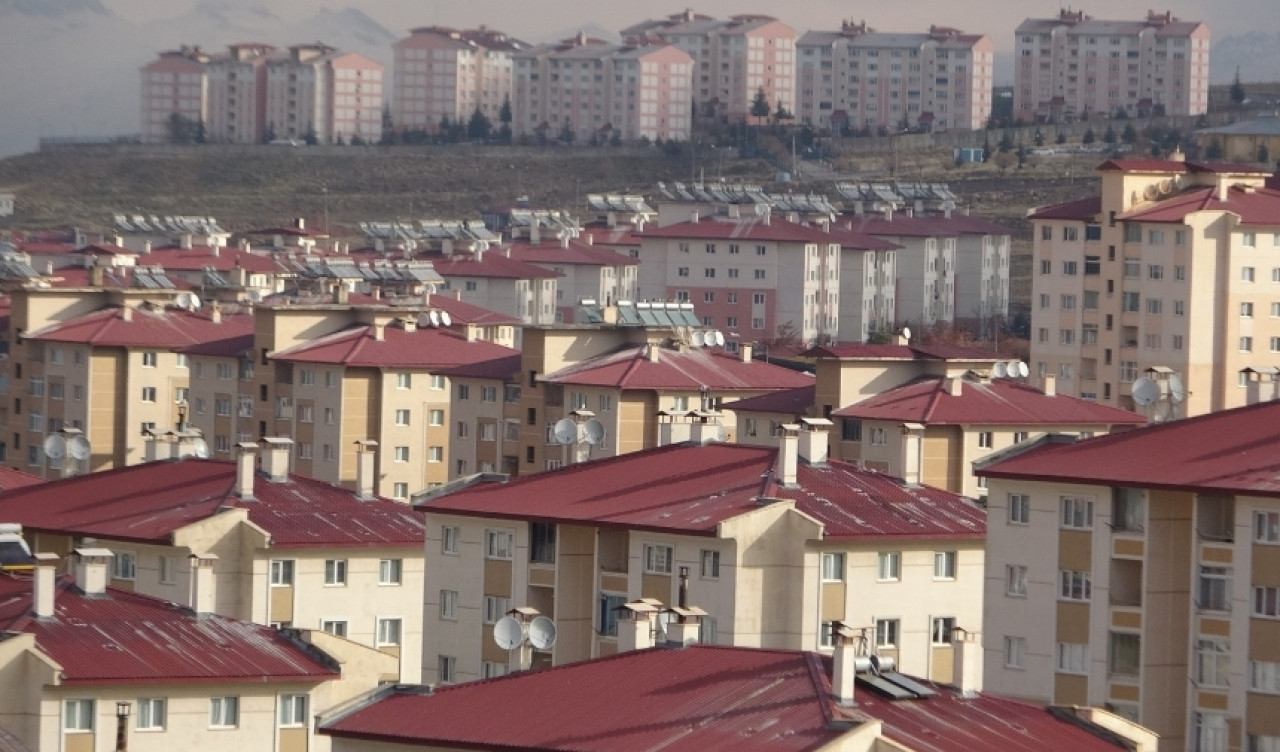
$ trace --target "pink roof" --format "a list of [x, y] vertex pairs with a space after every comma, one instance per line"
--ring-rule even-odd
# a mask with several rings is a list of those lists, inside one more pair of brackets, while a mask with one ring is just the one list
[[140, 684], [249, 683], [319, 682], [339, 678], [339, 666], [322, 653], [290, 639], [285, 633], [270, 627], [213, 615], [198, 617], [188, 609], [160, 599], [108, 587], [103, 597], [85, 597], [69, 575], [58, 579], [53, 618], [37, 619], [32, 616], [32, 578], [28, 575], [0, 574], [0, 627], [6, 632], [33, 633], [37, 648], [58, 663], [63, 686]]
[[834, 344], [814, 347], [800, 354], [804, 357], [865, 360], [939, 360], [990, 361], [997, 360], [999, 356], [986, 349], [974, 346], [942, 344], [930, 345], [852, 344]]
[[46, 479], [7, 467], [0, 467], [0, 491], [7, 491], [45, 483]]
[[835, 417], [922, 423], [926, 425], [1015, 425], [1038, 426], [1061, 425], [1144, 425], [1147, 419], [1139, 414], [1091, 401], [1064, 395], [1046, 396], [1041, 389], [1011, 380], [999, 379], [983, 383], [968, 379], [962, 380], [960, 396], [952, 396], [948, 390], [948, 380], [940, 377], [924, 377], [890, 389], [834, 412]]
[[614, 227], [609, 227], [602, 222], [588, 224], [582, 228], [584, 233], [593, 237], [595, 244], [605, 246], [641, 246], [641, 240], [632, 226]]
[[[54, 269], [51, 276], [45, 277], [44, 281], [49, 282], [51, 286], [59, 288], [79, 288], [96, 286], [91, 283], [89, 268], [77, 266], [71, 266]], [[103, 279], [101, 287], [115, 289], [141, 289], [132, 284], [132, 267], [124, 266], [104, 267]], [[170, 277], [169, 280], [176, 289], [189, 289], [193, 286], [187, 281]]]
[[122, 309], [112, 307], [37, 330], [26, 335], [28, 339], [56, 342], [65, 342], [112, 347], [140, 347], [178, 349], [253, 331], [253, 319], [252, 315], [224, 315], [221, 323], [213, 323], [207, 311], [193, 312], [180, 309], [148, 310], [144, 308], [134, 308], [128, 321], [121, 318]]
[[1270, 401], [1072, 443], [1045, 440], [1025, 451], [1010, 453], [977, 470], [978, 474], [991, 477], [1105, 485], [1116, 485], [1280, 497], [1280, 459], [1275, 450], [1280, 438], [1280, 402]]
[[1244, 225], [1269, 226], [1280, 224], [1280, 190], [1273, 188], [1251, 188], [1247, 190], [1234, 186], [1229, 189], [1226, 201], [1218, 200], [1216, 189], [1211, 187], [1194, 188], [1157, 202], [1153, 205], [1123, 215], [1121, 219], [1134, 221], [1183, 223], [1189, 214], [1199, 211], [1223, 211], [1240, 215], [1240, 223]]
[[751, 240], [809, 243], [831, 243], [840, 241], [818, 227], [791, 222], [780, 217], [748, 217], [736, 219], [717, 216], [699, 218], [697, 222], [684, 221], [660, 227], [651, 226], [635, 234], [641, 237], [706, 239], [711, 240]]
[[534, 264], [555, 264], [601, 266], [638, 265], [639, 260], [606, 248], [601, 248], [581, 241], [571, 240], [567, 248], [563, 248], [558, 241], [554, 241], [532, 245], [526, 242], [514, 242], [509, 247], [511, 258]]
[[810, 386], [781, 390], [724, 404], [727, 408], [737, 412], [755, 412], [778, 413], [794, 416], [806, 414], [809, 408], [814, 404], [816, 387]]
[[522, 357], [519, 353], [514, 355], [466, 364], [453, 368], [436, 372], [449, 377], [487, 379], [505, 381], [518, 377], [521, 370]]
[[527, 749], [570, 752], [598, 752], [770, 750], [780, 752], [837, 748], [841, 738], [867, 721], [880, 720], [885, 738], [918, 752], [1021, 752], [1046, 749], [1068, 749], [1078, 752], [1115, 752], [1128, 747], [1102, 729], [1064, 718], [1044, 707], [988, 695], [962, 697], [949, 687], [915, 679], [937, 695], [892, 701], [859, 679], [853, 708], [835, 704], [831, 686], [832, 660], [811, 652], [693, 644], [684, 648], [650, 648], [502, 678], [432, 688], [392, 687], [321, 726], [321, 733], [337, 737], [441, 748]]
[[308, 363], [342, 364], [350, 367], [417, 368], [428, 369], [449, 368], [519, 353], [515, 350], [483, 340], [468, 342], [463, 334], [448, 329], [418, 328], [411, 332], [395, 326], [385, 326], [383, 340], [375, 339], [374, 325], [360, 325], [271, 354], [274, 360]]
[[501, 250], [494, 249], [484, 253], [480, 261], [476, 261], [472, 254], [456, 254], [452, 256], [446, 256], [442, 254], [427, 254], [416, 256], [414, 260], [426, 260], [431, 261], [435, 271], [445, 278], [458, 277], [521, 279], [547, 279], [562, 276], [557, 273], [518, 259], [506, 257]]
[[719, 523], [759, 508], [761, 496], [795, 500], [796, 508], [824, 523], [826, 539], [933, 538], [985, 538], [985, 513], [975, 503], [957, 494], [925, 486], [910, 488], [897, 479], [836, 461], [827, 466], [800, 465], [797, 489], [784, 489], [771, 479], [778, 452], [777, 448], [713, 443], [701, 447], [687, 442], [569, 466], [557, 471], [515, 478], [506, 483], [484, 483], [421, 503], [422, 511], [521, 520], [541, 520], [580, 524], [588, 522], [601, 526], [678, 532], [691, 535], [714, 535]]
[[169, 271], [201, 271], [209, 267], [221, 272], [230, 272], [238, 268], [243, 268], [250, 272], [269, 273], [294, 273], [282, 267], [271, 255], [243, 251], [237, 248], [218, 248], [216, 256], [210, 246], [198, 246], [190, 249], [184, 249], [171, 247], [155, 248], [149, 253], [140, 255], [137, 262], [149, 265], [159, 265]]
[[786, 368], [761, 361], [744, 362], [737, 356], [717, 351], [693, 349], [684, 352], [660, 347], [658, 362], [650, 362], [646, 346], [624, 348], [616, 352], [589, 359], [544, 376], [541, 380], [553, 383], [586, 386], [610, 386], [628, 389], [700, 390], [704, 388], [715, 390], [740, 390], [783, 389], [812, 385], [812, 377]]
[[1078, 200], [1039, 208], [1028, 216], [1033, 220], [1074, 220], [1084, 222], [1093, 222], [1102, 211], [1100, 195]]
[[898, 212], [888, 221], [878, 214], [861, 217], [842, 217], [841, 222], [854, 231], [877, 236], [929, 237], [969, 235], [1010, 235], [1010, 230], [987, 220], [954, 212], [950, 218], [940, 215], [910, 216]]
[[520, 319], [509, 315], [459, 300], [452, 296], [443, 294], [430, 295], [426, 303], [433, 308], [449, 313], [453, 323], [484, 325], [518, 325], [522, 323]]
[[361, 502], [351, 491], [313, 479], [292, 475], [288, 482], [274, 483], [259, 474], [254, 481], [255, 502], [242, 500], [235, 495], [236, 465], [230, 461], [188, 459], [134, 465], [50, 482], [0, 494], [0, 519], [22, 524], [25, 530], [167, 545], [177, 529], [214, 516], [226, 508], [247, 508], [249, 520], [270, 533], [272, 547], [364, 547], [412, 545], [423, 541], [423, 522], [404, 504], [383, 498]]

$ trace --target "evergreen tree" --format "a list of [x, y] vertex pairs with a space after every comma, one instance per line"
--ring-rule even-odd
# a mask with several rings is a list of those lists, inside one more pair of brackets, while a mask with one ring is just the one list
[[988, 136], [984, 136], [984, 140], [982, 148], [983, 152], [982, 159], [983, 163], [990, 161], [992, 148]]
[[509, 97], [505, 97], [499, 113], [499, 122], [503, 125], [509, 127], [513, 119], [512, 110]]
[[777, 100], [773, 115], [775, 123], [780, 123], [785, 120], [791, 120], [793, 117], [791, 113], [784, 107], [780, 100]]
[[1055, 140], [1056, 144], [1065, 144], [1067, 140], [1066, 133], [1059, 132]]
[[757, 91], [749, 110], [749, 114], [758, 119], [767, 117], [771, 114], [771, 109], [762, 86]]
[[380, 144], [385, 145], [393, 145], [396, 141], [396, 136], [390, 106], [385, 104], [382, 111], [381, 126], [381, 135]]
[[469, 138], [476, 140], [486, 140], [492, 129], [491, 121], [485, 116], [477, 106], [472, 114], [467, 125], [467, 134]]
[[1131, 123], [1127, 123], [1121, 135], [1121, 140], [1127, 144], [1132, 144], [1136, 142], [1137, 138], [1137, 133], [1132, 124]]
[[1210, 161], [1216, 161], [1221, 159], [1223, 150], [1220, 141], [1215, 137], [1205, 149], [1205, 158]]
[[1108, 126], [1103, 138], [1104, 142], [1109, 145], [1114, 145], [1117, 141], [1118, 137], [1113, 127]]
[[1013, 149], [1013, 141], [1011, 135], [1008, 131], [1005, 130], [999, 143], [998, 148], [1001, 153], [1006, 153]]
[[263, 144], [269, 144], [276, 139], [276, 135], [273, 122], [268, 123], [268, 124], [263, 137]]
[[317, 145], [319, 142], [318, 136], [313, 126], [309, 124], [307, 129], [303, 136], [305, 143], [309, 146]]
[[1096, 140], [1096, 136], [1092, 128], [1089, 128], [1083, 135], [1082, 139], [1082, 143], [1086, 145], [1094, 143]]
[[1232, 85], [1230, 88], [1230, 99], [1234, 106], [1239, 107], [1243, 105], [1247, 99], [1246, 92], [1243, 86], [1240, 76], [1240, 70], [1238, 65]]
[[1266, 145], [1263, 144], [1258, 146], [1257, 155], [1257, 162], [1267, 166], [1270, 161], [1270, 156], [1269, 151]]

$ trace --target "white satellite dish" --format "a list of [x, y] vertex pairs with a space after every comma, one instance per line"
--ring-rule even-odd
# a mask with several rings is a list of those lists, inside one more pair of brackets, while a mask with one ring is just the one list
[[192, 443], [193, 453], [195, 457], [202, 459], [206, 459], [210, 456], [208, 444], [203, 438], [196, 438]]
[[1030, 372], [1029, 367], [1027, 363], [1021, 361], [1017, 361], [1017, 365], [1018, 377], [1024, 379], [1028, 377]]
[[188, 304], [189, 309], [193, 311], [200, 309], [202, 302], [198, 295], [194, 293], [190, 293], [190, 296]]
[[993, 373], [996, 378], [1004, 378], [1009, 375], [1006, 362], [996, 362], [993, 367]]
[[909, 328], [904, 326], [901, 331], [902, 337], [909, 340], [911, 336], [911, 332]]
[[441, 311], [439, 314], [440, 321], [442, 326], [446, 327], [450, 327], [452, 324], [452, 320], [450, 315], [445, 311]]
[[1182, 403], [1185, 399], [1186, 395], [1186, 391], [1181, 379], [1175, 374], [1170, 374], [1167, 379], [1168, 389], [1168, 395], [1171, 401], [1176, 404]]
[[495, 623], [493, 631], [494, 642], [502, 649], [511, 650], [516, 648], [524, 641], [525, 633], [523, 624], [511, 616], [504, 616]]
[[692, 345], [699, 348], [703, 347], [705, 343], [704, 333], [700, 331], [694, 331], [691, 336]]
[[599, 444], [604, 440], [606, 432], [605, 426], [600, 420], [592, 418], [585, 423], [583, 428], [584, 440], [589, 444], [594, 446]]
[[1131, 395], [1135, 403], [1140, 406], [1148, 406], [1160, 396], [1160, 390], [1158, 385], [1150, 378], [1145, 376], [1134, 381], [1131, 390]]
[[571, 419], [565, 418], [557, 422], [553, 428], [553, 436], [556, 443], [563, 445], [571, 444], [576, 442], [578, 437], [578, 431], [577, 424]]
[[528, 638], [533, 647], [540, 650], [548, 650], [555, 644], [557, 632], [556, 624], [549, 618], [541, 615], [534, 618], [528, 627]]
[[714, 332], [715, 338], [715, 345], [718, 347], [723, 347], [726, 341], [723, 333], [718, 330]]
[[439, 312], [433, 310], [428, 313], [431, 328], [440, 326], [440, 317]]
[[50, 460], [61, 460], [66, 454], [67, 443], [65, 437], [59, 434], [52, 434], [47, 437], [43, 444], [44, 453]]
[[83, 436], [75, 436], [67, 442], [67, 453], [74, 459], [78, 461], [82, 461], [89, 458], [91, 449], [89, 441]]

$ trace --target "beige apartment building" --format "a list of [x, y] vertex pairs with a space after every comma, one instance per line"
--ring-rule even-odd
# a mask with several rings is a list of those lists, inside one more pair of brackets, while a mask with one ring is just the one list
[[312, 134], [320, 143], [346, 143], [354, 139], [375, 143], [381, 138], [383, 101], [383, 66], [357, 53], [344, 53], [332, 47], [316, 43], [290, 46], [286, 57], [272, 57], [266, 62], [265, 120], [268, 134], [274, 139], [303, 139]]
[[867, 27], [865, 21], [857, 24], [845, 21], [838, 32], [810, 31], [797, 41], [797, 121], [842, 134], [863, 129], [876, 131], [883, 126], [893, 132], [903, 127], [931, 130], [972, 130], [984, 128], [991, 114], [995, 43], [986, 35], [968, 34], [953, 28], [930, 26], [928, 33], [883, 33]]
[[208, 124], [205, 132], [209, 141], [248, 144], [262, 143], [266, 132], [267, 62], [276, 48], [258, 43], [231, 44], [226, 54], [212, 58], [206, 67]]
[[1141, 159], [1108, 161], [1101, 166], [1100, 196], [1034, 210], [1028, 214], [1034, 225], [1031, 364], [1033, 376], [1056, 375], [1058, 392], [1133, 410], [1133, 383], [1150, 371], [1161, 385], [1159, 398], [1143, 409], [1156, 419], [1184, 417], [1246, 404], [1248, 378], [1243, 369], [1266, 370], [1280, 351], [1280, 266], [1273, 258], [1280, 247], [1280, 194], [1267, 168]]
[[408, 36], [393, 44], [394, 65], [392, 120], [398, 130], [436, 131], [443, 120], [465, 123], [477, 110], [489, 120], [495, 129], [499, 127], [503, 104], [511, 100], [513, 75], [513, 54], [527, 46], [503, 33], [483, 26], [476, 29], [460, 30], [437, 26], [413, 28]]
[[[983, 512], [976, 504], [960, 496], [825, 460], [826, 431], [788, 426], [779, 448], [693, 442], [650, 449], [502, 483], [483, 482], [418, 503], [427, 524], [423, 680], [430, 683], [456, 683], [506, 674], [515, 654], [493, 643], [493, 623], [513, 609], [531, 608], [555, 621], [558, 639], [550, 650], [534, 650], [527, 662], [536, 669], [653, 645], [697, 629], [699, 643], [813, 650], [832, 648], [832, 625], [839, 621], [859, 634], [863, 648], [896, 658], [900, 670], [950, 683], [954, 661], [953, 627], [980, 632]], [[657, 611], [686, 602], [706, 613], [694, 625]], [[650, 598], [644, 622], [629, 621], [621, 606]]]
[[178, 49], [161, 52], [158, 58], [141, 68], [141, 134], [143, 142], [152, 144], [169, 143], [176, 136], [171, 127], [174, 114], [190, 125], [205, 124], [207, 117], [206, 107], [207, 85], [205, 68], [211, 57], [196, 47], [184, 46]]
[[1111, 117], [1121, 110], [1130, 116], [1157, 114], [1180, 116], [1204, 114], [1208, 109], [1210, 30], [1203, 22], [1179, 20], [1169, 12], [1148, 11], [1144, 20], [1099, 20], [1079, 10], [1061, 9], [1058, 18], [1028, 18], [1015, 31], [1014, 118], [1028, 122], [1050, 122], [1098, 116]]
[[1037, 702], [1103, 706], [1145, 725], [1160, 736], [1160, 750], [1268, 750], [1280, 746], [1280, 557], [1280, 505], [1272, 479], [1280, 404], [1267, 402], [1084, 441], [1052, 436], [993, 458], [979, 467], [989, 486], [985, 611], [986, 688]]

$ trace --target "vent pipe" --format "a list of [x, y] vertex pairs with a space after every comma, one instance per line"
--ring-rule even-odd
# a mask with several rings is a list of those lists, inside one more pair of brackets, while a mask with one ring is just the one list
[[698, 607], [689, 605], [688, 587], [689, 571], [689, 566], [679, 566], [679, 590], [678, 601], [679, 605], [668, 610], [674, 618], [667, 624], [667, 643], [685, 646], [698, 643], [702, 618], [707, 616], [707, 612]]
[[55, 553], [43, 552], [35, 554], [36, 563], [34, 572], [33, 589], [33, 606], [34, 614], [37, 619], [46, 619], [53, 618], [55, 611], [55, 597], [57, 580], [56, 569], [59, 558]]
[[242, 501], [249, 501], [254, 500], [254, 491], [255, 471], [258, 447], [254, 442], [242, 442], [238, 444], [236, 483], [236, 494]]
[[834, 620], [830, 625], [832, 641], [834, 645], [832, 687], [838, 703], [843, 706], [856, 706], [855, 690], [857, 666], [856, 643], [843, 623]]
[[784, 488], [794, 488], [797, 484], [798, 462], [799, 424], [784, 424], [781, 428], [781, 444], [778, 460], [780, 467], [778, 474], [781, 483]]
[[103, 548], [79, 548], [74, 551], [76, 556], [75, 575], [76, 585], [84, 595], [92, 597], [105, 595], [107, 580], [108, 565], [110, 560], [114, 555], [110, 550]]
[[828, 429], [835, 424], [830, 420], [825, 418], [801, 418], [804, 429], [799, 435], [798, 452], [799, 456], [812, 466], [826, 465], [829, 448]]

